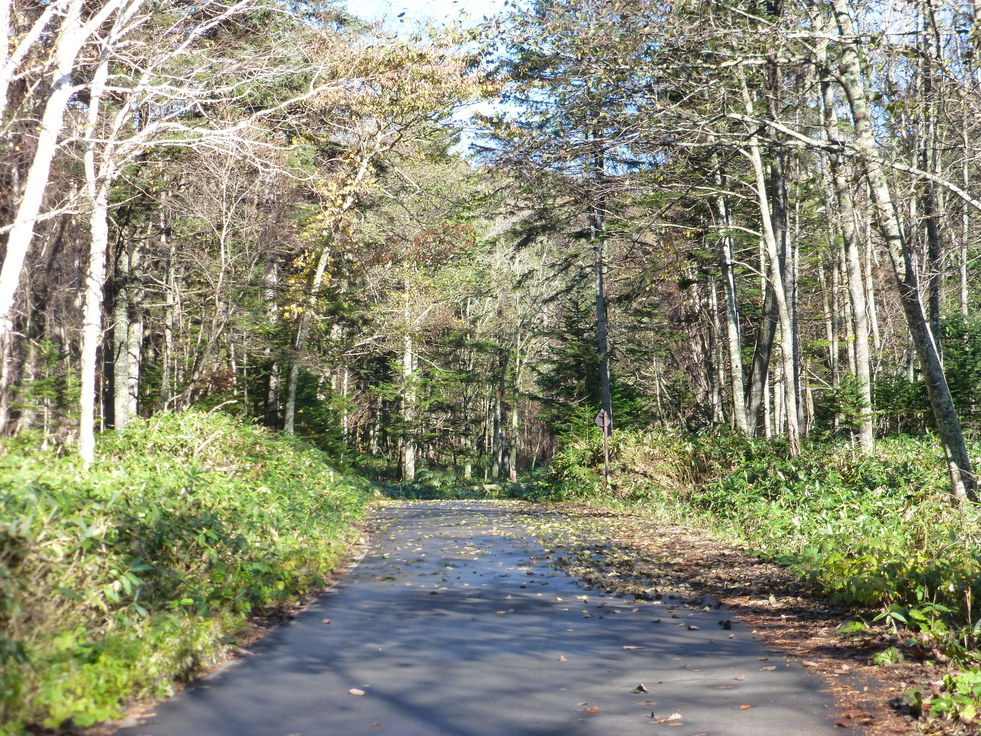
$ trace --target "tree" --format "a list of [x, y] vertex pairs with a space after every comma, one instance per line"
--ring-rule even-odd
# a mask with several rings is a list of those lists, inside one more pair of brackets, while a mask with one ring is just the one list
[[638, 137], [629, 120], [639, 98], [638, 63], [649, 50], [643, 29], [627, 28], [616, 20], [631, 12], [636, 19], [645, 15], [635, 2], [614, 3], [596, 0], [583, 4], [556, 0], [544, 0], [528, 10], [516, 10], [502, 22], [490, 25], [491, 30], [505, 39], [497, 58], [499, 73], [507, 80], [504, 101], [516, 111], [487, 119], [493, 147], [486, 150], [489, 159], [537, 185], [563, 186], [567, 199], [563, 206], [579, 211], [579, 217], [571, 221], [589, 250], [595, 288], [596, 355], [601, 407], [614, 422], [611, 383], [607, 282], [609, 265], [606, 250], [611, 222], [617, 215], [617, 198], [634, 155], [631, 144]]
[[900, 298], [917, 354], [919, 358], [941, 440], [945, 449], [954, 497], [977, 500], [975, 479], [958, 417], [943, 370], [938, 347], [921, 301], [919, 282], [908, 240], [904, 235], [872, 128], [870, 107], [854, 27], [847, 7], [842, 0], [832, 0], [831, 6], [840, 44], [840, 70], [838, 79], [847, 98], [854, 127], [854, 150], [865, 172], [875, 206], [876, 223], [886, 245], [898, 286]]

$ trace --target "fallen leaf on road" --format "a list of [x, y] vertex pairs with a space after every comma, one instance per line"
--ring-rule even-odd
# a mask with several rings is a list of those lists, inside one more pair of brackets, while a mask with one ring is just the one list
[[662, 718], [658, 718], [652, 714], [652, 717], [656, 718], [658, 723], [666, 723], [682, 719], [682, 715], [678, 712], [675, 712], [666, 717]]
[[856, 723], [860, 725], [870, 725], [874, 722], [874, 718], [869, 713], [858, 711], [852, 711], [842, 714], [842, 722], [847, 725], [841, 727], [848, 727], [852, 723]]
[[356, 696], [365, 696], [366, 692], [360, 689], [356, 688], [348, 689], [348, 694]]
[[593, 707], [588, 707], [583, 709], [583, 712], [590, 713], [594, 713], [599, 712], [599, 707], [597, 706], [591, 706]]
[[741, 710], [751, 709], [753, 707], [750, 705], [740, 705], [738, 709]]
[[323, 624], [331, 624], [331, 620], [326, 618], [325, 618], [321, 620], [322, 625]]

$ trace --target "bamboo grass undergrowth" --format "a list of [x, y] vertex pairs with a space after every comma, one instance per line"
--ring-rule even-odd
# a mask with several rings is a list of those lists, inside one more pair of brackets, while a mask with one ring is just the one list
[[613, 441], [613, 476], [608, 494], [602, 490], [599, 436], [564, 445], [542, 480], [551, 499], [587, 499], [606, 504], [624, 504], [656, 515], [706, 526], [734, 540], [757, 555], [789, 566], [818, 592], [855, 609], [857, 614], [889, 623], [919, 638], [930, 638], [952, 658], [967, 665], [981, 659], [981, 508], [955, 505], [948, 494], [940, 449], [927, 438], [896, 437], [880, 440], [875, 455], [862, 455], [846, 442], [806, 442], [801, 456], [793, 459], [781, 443], [730, 436], [687, 436], [673, 432], [618, 432]]
[[357, 537], [356, 525], [373, 493], [366, 481], [333, 471], [328, 456], [305, 443], [252, 426], [221, 413], [191, 412], [133, 422], [124, 432], [103, 435], [96, 464], [86, 470], [76, 458], [22, 439], [0, 444], [0, 672], [0, 735], [22, 734], [30, 724], [87, 726], [119, 715], [122, 704], [131, 698], [166, 695], [175, 681], [188, 680], [227, 651], [245, 627], [247, 616], [284, 604], [323, 586]]

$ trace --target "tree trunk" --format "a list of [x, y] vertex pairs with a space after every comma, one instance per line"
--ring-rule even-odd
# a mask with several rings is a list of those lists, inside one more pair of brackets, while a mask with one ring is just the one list
[[945, 451], [954, 497], [977, 501], [976, 483], [959, 419], [948, 387], [938, 351], [920, 298], [919, 287], [910, 249], [901, 229], [873, 132], [858, 50], [846, 0], [831, 0], [838, 29], [842, 39], [839, 78], [848, 99], [855, 129], [855, 149], [864, 167], [873, 197], [878, 228], [885, 241], [899, 289], [900, 299], [920, 363], [941, 441]]
[[[969, 254], [969, 244], [972, 232], [970, 210], [966, 203], [962, 203], [961, 228], [961, 238], [958, 263], [959, 279], [959, 305], [962, 318], [966, 320], [969, 314], [969, 283], [968, 276]], [[962, 128], [963, 162], [962, 167], [962, 180], [961, 184], [964, 191], [968, 191], [970, 184], [970, 139], [968, 129], [968, 118], [965, 112]]]
[[522, 352], [523, 346], [521, 332], [521, 324], [515, 328], [514, 347], [514, 379], [512, 389], [512, 399], [510, 409], [510, 432], [508, 478], [510, 482], [517, 482], [517, 477], [519, 457], [522, 446], [520, 435], [520, 391], [523, 369]]
[[840, 373], [840, 358], [838, 338], [836, 304], [833, 303], [833, 292], [836, 286], [834, 282], [830, 284], [824, 264], [824, 258], [819, 256], [818, 261], [818, 279], [822, 295], [822, 304], [825, 320], [825, 337], [828, 343], [828, 356], [832, 385], [836, 387], [839, 385]]
[[[781, 330], [781, 351], [784, 375], [784, 397], [786, 429], [790, 455], [795, 457], [800, 454], [800, 438], [796, 384], [796, 366], [794, 346], [794, 329], [790, 302], [785, 286], [783, 263], [771, 212], [767, 183], [764, 172], [758, 137], [752, 133], [745, 151], [753, 169], [763, 232], [763, 239], [769, 264], [769, 278], [776, 303], [778, 318]], [[748, 90], [743, 79], [743, 92], [747, 113], [752, 115], [752, 106]]]
[[42, 115], [37, 135], [37, 145], [20, 200], [13, 217], [13, 224], [7, 236], [6, 251], [0, 274], [0, 342], [13, 330], [13, 309], [24, 263], [34, 236], [34, 230], [49, 180], [51, 164], [57, 148], [57, 141], [62, 129], [68, 104], [76, 91], [73, 74], [79, 53], [87, 40], [124, 1], [111, 0], [83, 25], [81, 17], [82, 0], [72, 0], [60, 27], [54, 49], [55, 67], [53, 71], [54, 81]]
[[[854, 335], [855, 374], [862, 403], [859, 421], [859, 438], [861, 450], [870, 454], [874, 448], [874, 430], [872, 410], [871, 359], [869, 352], [869, 330], [866, 299], [866, 285], [863, 276], [853, 199], [848, 183], [851, 177], [845, 160], [837, 154], [831, 154], [829, 161], [842, 232], [852, 328]], [[825, 77], [822, 81], [822, 97], [824, 124], [828, 139], [832, 141], [841, 140], [833, 91], [829, 80]]]
[[[762, 321], [758, 328], [754, 354], [749, 377], [747, 411], [747, 426], [751, 437], [757, 434], [761, 413], [768, 423], [769, 414], [767, 389], [770, 366], [778, 321], [776, 300], [771, 283], [764, 277], [762, 315]], [[761, 247], [761, 274], [767, 269], [765, 253]], [[770, 437], [770, 430], [766, 429], [765, 436]]]
[[[802, 369], [800, 358], [800, 341], [798, 325], [798, 276], [797, 272], [798, 254], [796, 240], [791, 239], [789, 198], [787, 184], [788, 179], [787, 164], [783, 148], [776, 143], [770, 145], [769, 188], [771, 195], [769, 208], [775, 240], [780, 259], [780, 268], [787, 307], [788, 342], [784, 343], [781, 336], [781, 348], [789, 350], [793, 368], [787, 379], [792, 385], [787, 393], [788, 411], [795, 415], [796, 436], [803, 434]], [[778, 115], [777, 99], [771, 99], [771, 115]], [[791, 439], [791, 452], [795, 442]], [[788, 424], [788, 436], [792, 432]], [[774, 71], [774, 77], [780, 76]], [[764, 225], [764, 242], [766, 229]]]
[[142, 355], [143, 321], [139, 313], [141, 298], [138, 287], [138, 271], [140, 255], [137, 244], [130, 252], [124, 252], [119, 255], [116, 273], [116, 299], [114, 309], [113, 340], [113, 427], [118, 430], [124, 428], [131, 418], [138, 414], [139, 374]]
[[874, 268], [876, 259], [871, 236], [871, 222], [867, 221], [865, 228], [865, 236], [864, 241], [866, 245], [863, 264], [864, 268], [863, 272], [866, 288], [866, 295], [865, 299], [868, 310], [868, 320], [871, 332], [871, 339], [872, 351], [876, 361], [872, 363], [872, 372], [875, 372], [876, 366], [882, 355], [882, 341], [878, 315], [878, 310], [875, 289]]
[[108, 189], [102, 186], [93, 201], [90, 230], [91, 234], [89, 261], [85, 282], [81, 355], [81, 384], [79, 444], [80, 455], [86, 466], [95, 460], [95, 409], [98, 391], [97, 380], [97, 356], [102, 337], [102, 300], [105, 281], [109, 231], [108, 218]]
[[736, 429], [743, 434], [749, 434], [746, 406], [746, 399], [743, 387], [743, 370], [739, 316], [734, 270], [734, 254], [730, 214], [726, 198], [722, 193], [725, 189], [726, 181], [717, 157], [713, 154], [713, 164], [716, 170], [715, 177], [720, 193], [716, 198], [716, 205], [719, 220], [723, 229], [720, 240], [720, 266], [723, 284], [725, 303], [727, 345], [730, 368], [730, 388], [732, 395], [733, 418]]
[[596, 306], [597, 328], [597, 351], [599, 359], [599, 381], [601, 405], [609, 418], [609, 426], [612, 431], [613, 425], [613, 418], [608, 331], [607, 299], [605, 285], [605, 273], [604, 242], [601, 236], [596, 242]]
[[403, 381], [402, 411], [403, 429], [401, 440], [401, 477], [403, 481], [410, 482], [414, 480], [416, 469], [416, 443], [414, 438], [416, 415], [415, 362], [413, 338], [407, 331], [403, 339], [402, 377]]
[[163, 331], [164, 345], [162, 360], [161, 381], [159, 401], [160, 406], [163, 411], [169, 411], [173, 394], [174, 384], [174, 334], [177, 287], [176, 283], [175, 246], [169, 239], [167, 218], [163, 206], [161, 206], [160, 217], [160, 242], [162, 252], [166, 253], [165, 273]]
[[498, 368], [497, 383], [494, 394], [492, 425], [492, 461], [491, 476], [494, 481], [499, 480], [502, 471], [508, 472], [508, 460], [507, 451], [508, 439], [505, 427], [505, 404], [506, 378], [510, 357], [509, 353], [502, 349], [498, 355]]
[[608, 328], [608, 307], [605, 280], [607, 266], [605, 256], [605, 201], [601, 189], [605, 175], [605, 157], [601, 146], [591, 155], [590, 166], [590, 173], [595, 189], [592, 194], [594, 200], [590, 203], [589, 218], [590, 239], [595, 249], [596, 316], [597, 326], [597, 354], [599, 361], [599, 385], [601, 406], [606, 411], [610, 429], [614, 427], [612, 401]]
[[710, 399], [713, 425], [718, 426], [724, 422], [722, 407], [721, 387], [723, 382], [722, 377], [722, 364], [719, 346], [719, 334], [720, 330], [718, 300], [715, 278], [710, 276], [707, 283], [708, 293], [708, 363]]

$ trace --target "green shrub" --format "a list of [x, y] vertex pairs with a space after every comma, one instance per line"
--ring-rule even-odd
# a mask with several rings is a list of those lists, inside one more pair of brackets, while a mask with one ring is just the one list
[[[647, 505], [653, 503], [678, 515], [699, 518], [725, 533], [738, 538], [760, 554], [789, 564], [806, 580], [841, 603], [888, 612], [897, 623], [902, 616], [912, 630], [955, 641], [958, 628], [975, 624], [981, 592], [981, 516], [975, 508], [957, 508], [951, 503], [942, 454], [929, 437], [881, 439], [873, 456], [863, 455], [844, 442], [807, 442], [800, 457], [791, 458], [784, 443], [724, 434], [685, 435], [675, 432], [616, 432], [611, 440], [613, 473], [610, 500], [632, 499]], [[567, 498], [601, 498], [601, 448], [598, 431], [593, 439], [567, 443], [558, 453], [543, 478], [552, 495]]]

